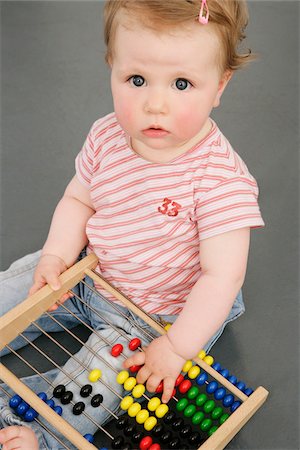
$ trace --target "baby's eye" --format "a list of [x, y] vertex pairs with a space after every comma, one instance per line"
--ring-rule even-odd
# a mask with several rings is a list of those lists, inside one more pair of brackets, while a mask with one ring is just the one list
[[175, 80], [175, 85], [177, 89], [182, 91], [185, 90], [189, 89], [192, 86], [190, 82], [187, 80], [183, 78], [179, 78]]
[[129, 80], [131, 84], [137, 87], [140, 87], [144, 85], [145, 81], [145, 80], [142, 76], [138, 75], [131, 76]]

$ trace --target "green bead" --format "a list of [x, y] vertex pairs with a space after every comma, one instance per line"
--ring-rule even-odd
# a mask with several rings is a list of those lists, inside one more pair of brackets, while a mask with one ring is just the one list
[[187, 407], [188, 403], [188, 402], [187, 398], [183, 398], [181, 399], [177, 402], [176, 407], [177, 411], [182, 411]]
[[206, 413], [211, 413], [214, 409], [216, 405], [215, 404], [214, 400], [209, 400], [204, 404], [203, 408]]
[[195, 425], [197, 425], [201, 423], [205, 417], [204, 413], [201, 411], [199, 411], [195, 413], [192, 418], [192, 423]]
[[218, 428], [218, 426], [214, 426], [210, 428], [208, 432], [209, 436], [211, 436]]
[[220, 407], [216, 407], [212, 412], [211, 416], [213, 420], [219, 419], [222, 415], [223, 413], [223, 409]]
[[212, 420], [207, 418], [208, 419], [204, 419], [200, 425], [201, 430], [203, 431], [207, 431], [211, 428], [212, 424]]
[[203, 393], [199, 395], [198, 395], [195, 401], [196, 405], [198, 406], [202, 406], [207, 400], [207, 395]]
[[228, 419], [229, 415], [230, 414], [226, 414], [226, 413], [222, 415], [220, 419], [220, 423], [221, 425]]
[[184, 410], [183, 413], [185, 417], [190, 417], [194, 415], [196, 411], [196, 406], [192, 404], [188, 405]]
[[198, 387], [194, 386], [190, 388], [187, 394], [188, 399], [189, 399], [193, 400], [192, 399], [196, 398], [200, 391]]

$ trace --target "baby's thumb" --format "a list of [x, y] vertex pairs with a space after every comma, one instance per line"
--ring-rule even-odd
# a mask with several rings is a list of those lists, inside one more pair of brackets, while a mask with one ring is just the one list
[[59, 280], [57, 275], [55, 274], [51, 274], [47, 276], [46, 280], [50, 287], [55, 291], [59, 290], [61, 288], [61, 284]]
[[28, 293], [30, 295], [32, 295], [40, 289], [46, 284], [44, 280], [38, 280], [37, 282], [36, 280], [30, 289]]

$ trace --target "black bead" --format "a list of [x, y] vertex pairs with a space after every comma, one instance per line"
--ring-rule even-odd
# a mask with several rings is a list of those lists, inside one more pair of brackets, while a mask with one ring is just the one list
[[65, 405], [69, 403], [70, 403], [73, 398], [73, 393], [70, 391], [65, 391], [62, 395], [60, 400], [63, 405]]
[[168, 447], [171, 449], [177, 449], [181, 448], [181, 443], [179, 439], [178, 438], [174, 438], [169, 442]]
[[190, 425], [186, 425], [184, 426], [183, 426], [179, 433], [182, 438], [188, 438], [190, 435], [192, 431], [192, 427]]
[[172, 433], [169, 431], [167, 431], [163, 433], [160, 438], [162, 443], [168, 443], [172, 437]]
[[134, 424], [131, 424], [127, 425], [124, 429], [124, 435], [128, 437], [130, 437], [137, 432], [137, 429], [135, 425]]
[[115, 449], [121, 449], [124, 444], [124, 438], [121, 436], [117, 436], [113, 439], [112, 444], [112, 448]]
[[178, 418], [174, 420], [172, 424], [172, 429], [176, 431], [180, 431], [181, 429], [184, 425], [184, 420], [182, 418]]
[[138, 431], [132, 435], [131, 440], [135, 443], [139, 443], [144, 436], [143, 432], [139, 431]]
[[98, 407], [103, 401], [103, 396], [101, 394], [97, 394], [93, 396], [91, 400], [91, 405], [94, 407]]
[[116, 422], [116, 428], [121, 429], [122, 429], [126, 426], [128, 425], [128, 420], [124, 414], [123, 416], [119, 417]]
[[80, 401], [81, 402], [77, 402], [73, 407], [73, 411], [72, 409], [74, 415], [79, 415], [83, 412], [85, 408], [85, 404], [84, 403]]
[[126, 441], [123, 445], [121, 450], [131, 450], [132, 449], [131, 445], [127, 442]]
[[200, 444], [202, 440], [202, 438], [200, 434], [201, 433], [196, 432], [193, 432], [190, 436], [188, 440], [191, 445], [196, 445], [198, 447]]
[[160, 436], [165, 430], [164, 426], [160, 423], [158, 424], [153, 428], [152, 432], [154, 436]]
[[163, 419], [166, 424], [171, 424], [174, 420], [176, 417], [176, 413], [173, 411], [169, 411], [164, 417], [164, 419]]
[[89, 384], [87, 384], [83, 386], [82, 387], [80, 391], [80, 395], [84, 398], [88, 397], [91, 394], [92, 390], [92, 386]]
[[65, 386], [61, 384], [57, 386], [56, 386], [53, 391], [53, 396], [56, 398], [60, 398], [62, 395], [66, 390]]

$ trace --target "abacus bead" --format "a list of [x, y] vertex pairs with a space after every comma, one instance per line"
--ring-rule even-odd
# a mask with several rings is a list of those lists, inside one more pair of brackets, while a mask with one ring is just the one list
[[212, 420], [207, 418], [202, 421], [200, 425], [200, 429], [203, 431], [207, 431], [211, 428], [212, 424]]
[[148, 410], [151, 411], [155, 411], [157, 407], [161, 404], [161, 400], [157, 397], [154, 397], [150, 399], [147, 405]]
[[232, 394], [228, 394], [226, 395], [225, 395], [222, 401], [224, 407], [229, 407], [233, 404], [234, 400], [234, 398]]
[[188, 404], [188, 400], [185, 398], [180, 399], [177, 403], [176, 406], [177, 411], [183, 411], [186, 407]]
[[222, 370], [221, 365], [219, 362], [216, 362], [212, 364], [212, 368], [218, 372], [220, 372]]
[[191, 379], [195, 379], [200, 373], [200, 367], [196, 365], [195, 365], [191, 367], [188, 372], [188, 377]]
[[54, 406], [53, 410], [60, 416], [62, 415], [62, 411], [63, 411], [61, 407], [62, 406], [57, 405], [55, 406]]
[[163, 404], [159, 405], [155, 411], [155, 413], [156, 417], [160, 418], [164, 417], [167, 412], [169, 411], [169, 406], [168, 408], [167, 404]]
[[176, 387], [184, 380], [184, 376], [181, 374], [179, 374], [175, 382], [175, 387]]
[[136, 338], [132, 339], [129, 343], [129, 349], [132, 351], [136, 350], [137, 348], [141, 346], [141, 340], [139, 338]]
[[148, 419], [149, 415], [149, 411], [145, 409], [142, 409], [137, 413], [136, 418], [137, 423], [142, 424]]
[[179, 449], [181, 445], [180, 440], [176, 437], [172, 439], [169, 444], [169, 448], [172, 449]]
[[213, 364], [214, 360], [214, 358], [212, 356], [208, 355], [204, 357], [203, 361], [207, 363], [207, 364], [211, 366]]
[[184, 365], [182, 369], [182, 372], [188, 372], [191, 368], [193, 365], [193, 364], [191, 360], [187, 360]]
[[231, 405], [230, 410], [232, 413], [241, 405], [241, 402], [240, 401], [236, 401]]
[[123, 371], [119, 372], [116, 378], [117, 383], [120, 384], [124, 384], [124, 382], [128, 379], [129, 375], [129, 372], [126, 370], [121, 370]]
[[165, 416], [163, 421], [167, 424], [171, 424], [176, 417], [176, 413], [173, 411], [169, 411]]
[[194, 415], [196, 411], [196, 406], [193, 404], [188, 405], [184, 410], [183, 413], [185, 417], [190, 417]]
[[94, 436], [92, 434], [88, 433], [83, 436], [88, 442], [93, 443], [94, 439]]
[[120, 449], [124, 443], [124, 438], [122, 436], [118, 436], [114, 438], [113, 437], [112, 444], [112, 448], [115, 449]]
[[172, 433], [169, 431], [165, 431], [162, 435], [161, 433], [160, 441], [161, 439], [162, 443], [168, 443], [170, 440], [172, 436]]
[[195, 425], [197, 425], [201, 423], [205, 417], [204, 413], [202, 411], [198, 411], [193, 415], [192, 419], [192, 423]]
[[155, 391], [157, 393], [161, 393], [163, 390], [163, 381], [161, 381], [157, 387]]
[[128, 377], [124, 383], [124, 389], [128, 391], [131, 391], [133, 389], [137, 382], [135, 377], [129, 377], [129, 379]]
[[227, 379], [228, 379], [228, 381], [234, 385], [237, 383], [237, 379], [234, 375], [230, 375]]
[[165, 330], [167, 331], [171, 328], [172, 324], [171, 323], [167, 323], [164, 327]]
[[161, 448], [159, 444], [157, 443], [152, 444], [149, 448], [149, 450], [161, 450]]
[[201, 350], [198, 354], [197, 356], [202, 360], [203, 360], [206, 355], [206, 352], [203, 350]]
[[141, 431], [136, 431], [138, 432], [134, 433], [131, 439], [134, 443], [136, 443], [140, 442], [144, 435]]
[[194, 386], [190, 388], [187, 394], [187, 398], [192, 400], [192, 399], [196, 398], [200, 391], [198, 387], [196, 386]]
[[228, 369], [222, 369], [220, 372], [221, 375], [225, 378], [227, 378], [229, 376], [229, 372]]
[[128, 424], [128, 420], [125, 416], [124, 414], [123, 416], [119, 417], [116, 422], [116, 428], [121, 429], [125, 428]]
[[121, 409], [124, 410], [128, 410], [128, 408], [132, 405], [134, 401], [132, 397], [131, 396], [127, 396], [123, 398], [120, 404]]
[[172, 424], [172, 429], [176, 431], [180, 431], [184, 425], [184, 421], [183, 418], [179, 417], [175, 419]]
[[186, 438], [190, 435], [192, 431], [192, 427], [189, 425], [184, 425], [180, 431], [179, 433], [181, 437], [185, 439]]
[[240, 390], [243, 391], [246, 387], [245, 383], [241, 381], [239, 381], [236, 383], [236, 387]]
[[100, 369], [93, 369], [89, 374], [88, 378], [89, 380], [89, 381], [93, 382], [97, 382], [101, 377], [102, 373]]
[[64, 405], [68, 404], [69, 403], [70, 403], [73, 398], [73, 393], [70, 391], [65, 391], [62, 395], [60, 399], [61, 403]]
[[27, 422], [31, 422], [35, 420], [38, 416], [37, 410], [36, 412], [33, 408], [29, 408], [25, 413], [24, 416], [24, 420]]
[[84, 411], [85, 407], [85, 406], [84, 402], [80, 402], [82, 401], [75, 403], [73, 407], [72, 411], [74, 415], [79, 415]]
[[103, 402], [103, 398], [102, 394], [95, 394], [91, 399], [91, 406], [93, 407], [97, 407]]
[[203, 407], [204, 411], [204, 412], [209, 413], [210, 413], [214, 410], [215, 406], [215, 402], [212, 400], [208, 400], [204, 405]]
[[150, 436], [146, 436], [140, 441], [139, 446], [140, 450], [146, 450], [152, 445], [153, 441], [151, 437]]
[[211, 436], [218, 428], [218, 426], [214, 426], [210, 428], [208, 432], [209, 436]]
[[124, 435], [128, 437], [132, 436], [135, 432], [136, 434], [137, 429], [135, 425], [130, 423], [130, 424], [127, 425], [124, 429]]
[[159, 437], [165, 430], [164, 426], [160, 423], [156, 425], [153, 429], [152, 435], [153, 434], [155, 436]]
[[221, 425], [228, 419], [229, 415], [229, 414], [226, 413], [221, 416], [219, 421]]
[[214, 409], [211, 414], [212, 419], [216, 420], [220, 418], [221, 417], [223, 413], [223, 409], [221, 407], [218, 407], [214, 408]]
[[16, 413], [21, 416], [23, 416], [29, 408], [29, 404], [24, 401], [23, 401], [17, 406], [16, 411]]
[[55, 403], [53, 399], [48, 399], [46, 402], [46, 403], [49, 407], [53, 409], [55, 405]]
[[142, 384], [138, 384], [133, 388], [132, 392], [132, 396], [135, 398], [139, 398], [142, 397], [143, 393], [144, 395], [145, 390], [145, 386]]
[[203, 373], [200, 373], [196, 379], [196, 383], [199, 385], [204, 385], [207, 380], [208, 376], [206, 372], [201, 372]]
[[226, 392], [225, 388], [221, 387], [219, 388], [214, 392], [214, 396], [216, 400], [220, 400], [224, 398], [226, 394]]
[[251, 388], [246, 388], [244, 391], [245, 395], [249, 396], [253, 393], [253, 389]]
[[200, 433], [196, 432], [193, 432], [190, 436], [188, 440], [191, 445], [195, 445], [198, 446], [201, 442], [202, 441]]
[[117, 357], [122, 353], [123, 349], [123, 345], [121, 344], [115, 344], [111, 349], [111, 354], [113, 357]]
[[190, 380], [186, 379], [187, 380], [182, 381], [178, 387], [179, 392], [183, 394], [185, 393], [191, 388], [192, 384]]
[[14, 409], [22, 402], [22, 398], [18, 395], [16, 394], [12, 396], [9, 401], [9, 406]]
[[129, 368], [132, 373], [135, 373], [139, 371], [142, 366], [140, 365], [131, 365], [133, 366], [129, 366], [131, 367]]
[[146, 431], [150, 431], [156, 426], [157, 422], [157, 421], [156, 417], [152, 416], [148, 417], [144, 423], [144, 427]]
[[87, 384], [83, 386], [82, 387], [80, 391], [80, 396], [84, 398], [88, 397], [91, 394], [92, 390], [92, 385], [88, 384]]
[[141, 409], [141, 405], [138, 403], [136, 402], [134, 403], [129, 407], [127, 412], [130, 417], [135, 417]]
[[218, 387], [218, 383], [215, 381], [211, 381], [206, 387], [206, 392], [210, 394], [214, 393], [217, 389]]
[[195, 401], [196, 405], [198, 406], [202, 406], [207, 400], [207, 395], [203, 393], [199, 395], [198, 395]]
[[61, 384], [57, 386], [53, 389], [53, 396], [56, 398], [60, 398], [62, 394], [66, 391], [66, 389], [64, 385]]
[[45, 402], [47, 399], [47, 394], [44, 392], [40, 392], [39, 394], [38, 392], [38, 397], [43, 401]]

